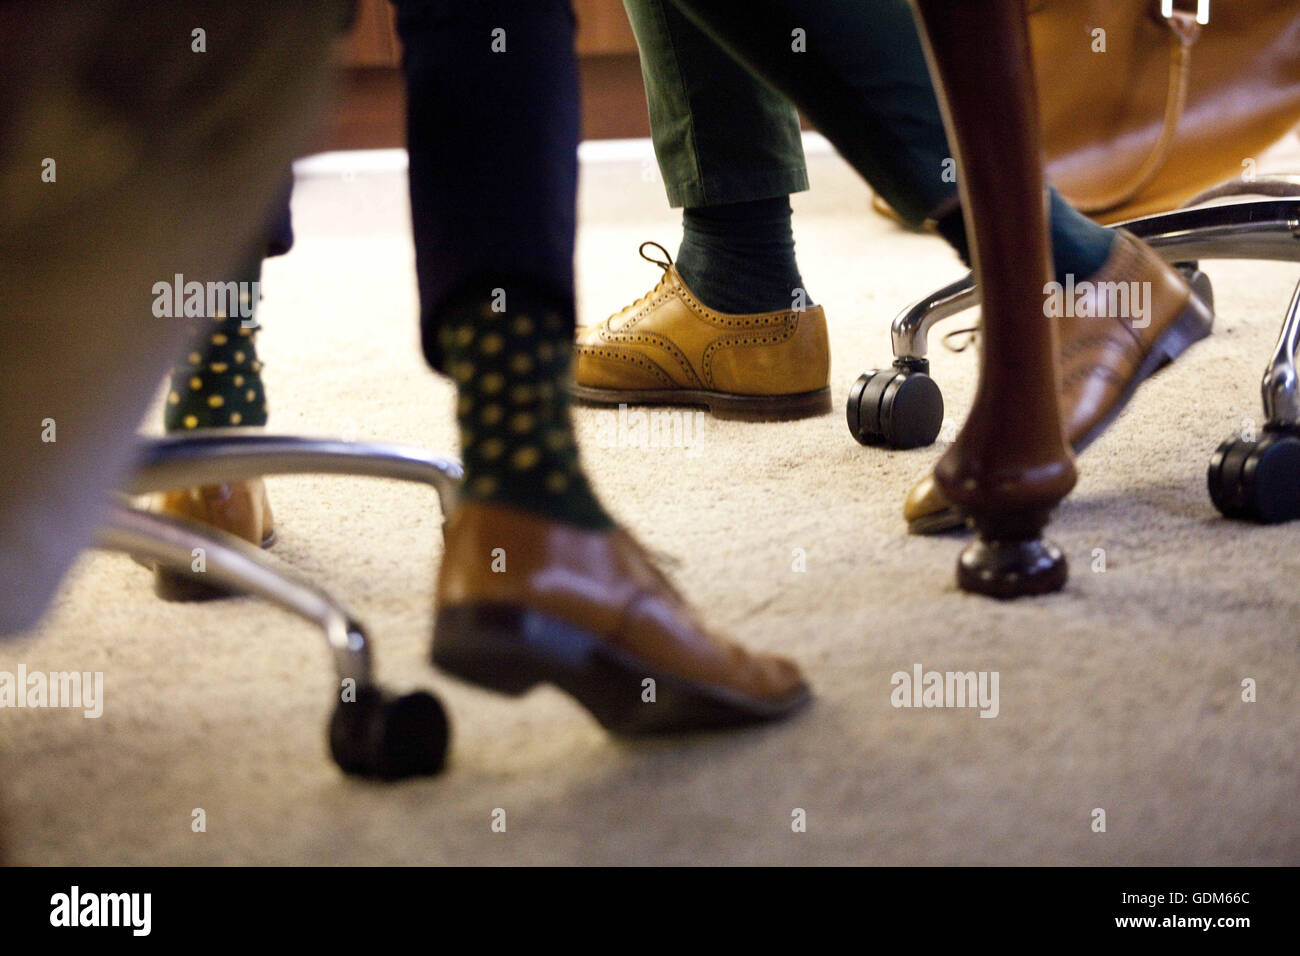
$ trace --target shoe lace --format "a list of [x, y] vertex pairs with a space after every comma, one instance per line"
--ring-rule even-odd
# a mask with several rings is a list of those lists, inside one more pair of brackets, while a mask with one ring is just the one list
[[[650, 262], [659, 266], [666, 272], [673, 262], [671, 255], [663, 246], [656, 242], [652, 241], [645, 241], [640, 244], [638, 251], [640, 256], [646, 261]], [[645, 250], [647, 246], [651, 246], [663, 254], [664, 259], [658, 259], [646, 254]]]
[[[659, 243], [652, 241], [645, 241], [640, 244], [638, 251], [640, 256], [646, 261], [659, 266], [664, 271], [658, 283], [647, 292], [628, 305], [619, 310], [619, 312], [634, 311], [639, 309], [658, 293], [668, 278], [668, 271], [673, 263], [671, 254]], [[664, 256], [662, 260], [646, 254], [646, 246], [655, 248]]]
[[[942, 339], [943, 346], [954, 353], [962, 353], [972, 345], [976, 343], [979, 337], [979, 325], [953, 330], [945, 334]], [[960, 340], [960, 344], [956, 344], [961, 336], [965, 336], [964, 340]]]

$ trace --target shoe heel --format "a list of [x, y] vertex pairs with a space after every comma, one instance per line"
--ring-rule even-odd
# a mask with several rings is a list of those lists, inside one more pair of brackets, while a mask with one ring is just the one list
[[1187, 306], [1175, 322], [1156, 344], [1154, 351], [1159, 358], [1160, 368], [1172, 362], [1193, 345], [1211, 335], [1213, 323], [1213, 313], [1194, 293]]
[[156, 596], [164, 601], [182, 603], [211, 601], [236, 596], [234, 592], [202, 582], [195, 575], [157, 567], [154, 572], [154, 591]]
[[[807, 702], [809, 695], [805, 687], [783, 700], [761, 701], [659, 672], [649, 665], [602, 647], [600, 640], [582, 629], [527, 608], [484, 604], [440, 609], [435, 623], [432, 660], [441, 670], [476, 685], [513, 696], [519, 696], [539, 683], [551, 683], [575, 699], [608, 731], [624, 736], [716, 729], [784, 717]], [[653, 677], [657, 695], [648, 699], [644, 696], [647, 677]]]
[[646, 666], [615, 661], [597, 649], [597, 639], [581, 629], [532, 610], [513, 606], [482, 604], [439, 610], [435, 627], [432, 660], [442, 670], [467, 682], [513, 696], [521, 695], [539, 683], [551, 683], [576, 699], [603, 726], [614, 733], [638, 733], [651, 728], [659, 714], [643, 705], [641, 695]]
[[433, 665], [453, 676], [481, 687], [511, 696], [520, 696], [548, 678], [529, 651], [524, 636], [523, 612], [519, 609], [493, 606], [466, 606], [439, 610], [435, 623], [431, 657]]

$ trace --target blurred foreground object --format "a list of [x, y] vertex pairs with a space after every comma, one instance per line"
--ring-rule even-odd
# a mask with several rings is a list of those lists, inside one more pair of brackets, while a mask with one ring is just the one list
[[33, 626], [67, 568], [90, 538], [109, 489], [119, 482], [135, 451], [133, 436], [160, 378], [194, 333], [194, 319], [154, 317], [154, 285], [182, 274], [187, 279], [220, 280], [246, 255], [282, 184], [282, 169], [308, 142], [323, 99], [329, 54], [351, 4], [337, 0], [290, 0], [274, 4], [209, 0], [145, 6], [113, 0], [63, 5], [23, 0], [0, 7], [0, 402], [0, 634]]

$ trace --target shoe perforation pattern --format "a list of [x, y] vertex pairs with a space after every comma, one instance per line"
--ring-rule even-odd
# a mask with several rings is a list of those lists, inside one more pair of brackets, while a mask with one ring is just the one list
[[675, 384], [669, 375], [655, 363], [636, 354], [620, 348], [604, 348], [593, 346], [580, 346], [581, 353], [591, 357], [601, 358], [625, 362], [633, 364], [657, 377], [665, 385], [671, 387]]
[[750, 345], [773, 345], [788, 341], [795, 335], [799, 323], [795, 312], [778, 334], [762, 335], [749, 335], [737, 334], [715, 340], [706, 347], [702, 360], [702, 369], [705, 382], [711, 388], [715, 386], [712, 370], [712, 360], [719, 349], [732, 347]]
[[601, 337], [612, 343], [621, 343], [651, 345], [657, 346], [670, 355], [680, 368], [688, 383], [698, 385], [700, 380], [694, 368], [685, 354], [672, 340], [661, 334], [652, 332], [636, 332], [612, 331], [607, 328], [601, 330]]

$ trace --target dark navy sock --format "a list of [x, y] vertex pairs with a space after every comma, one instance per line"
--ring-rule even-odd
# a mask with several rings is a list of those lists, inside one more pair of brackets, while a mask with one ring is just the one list
[[683, 213], [683, 236], [675, 266], [690, 289], [706, 306], [719, 312], [741, 314], [787, 310], [800, 301], [807, 306], [814, 303], [804, 290], [795, 254], [789, 196], [704, 207], [687, 207]]
[[[1116, 234], [1113, 230], [1096, 223], [1076, 210], [1054, 189], [1050, 189], [1049, 222], [1055, 280], [1064, 284], [1067, 274], [1073, 274], [1077, 282], [1098, 271], [1109, 256]], [[965, 263], [971, 264], [962, 209], [958, 207], [937, 222], [937, 231], [951, 244]]]

